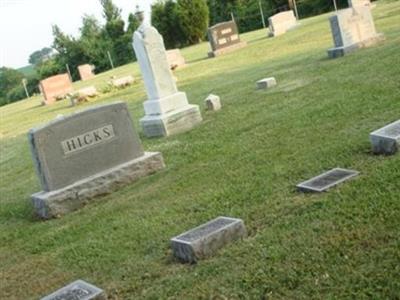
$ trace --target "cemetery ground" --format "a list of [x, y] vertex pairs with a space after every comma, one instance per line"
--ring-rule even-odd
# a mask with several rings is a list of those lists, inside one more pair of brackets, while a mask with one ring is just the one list
[[[202, 105], [203, 123], [190, 132], [166, 138], [146, 139], [138, 122], [144, 114], [142, 103], [146, 98], [137, 63], [131, 64], [97, 76], [90, 81], [74, 83], [75, 88], [94, 85], [100, 90], [111, 75], [120, 76], [133, 74], [138, 81], [129, 88], [113, 91], [80, 106], [70, 107], [68, 101], [60, 101], [51, 106], [41, 106], [38, 97], [1, 107], [0, 205], [0, 299], [37, 299], [77, 279], [83, 279], [105, 290], [110, 299], [272, 299], [349, 298], [398, 299], [400, 287], [400, 155], [380, 156], [372, 154], [368, 133], [400, 118], [400, 1], [379, 1], [373, 13], [377, 30], [386, 36], [385, 42], [338, 59], [328, 59], [326, 50], [333, 45], [327, 14], [301, 21], [301, 26], [277, 38], [268, 38], [264, 29], [240, 36], [249, 43], [247, 47], [218, 58], [207, 59], [208, 43], [182, 49], [189, 66], [175, 71], [180, 90], [187, 92], [190, 103]], [[127, 101], [145, 150], [162, 152], [167, 166], [163, 171], [101, 197], [82, 209], [58, 219], [40, 221], [34, 214], [29, 195], [41, 190], [31, 158], [26, 134], [28, 130], [55, 117], [114, 100]], [[214, 256], [193, 265], [180, 263], [172, 257], [169, 241], [172, 237], [221, 215], [244, 219], [249, 237], [225, 247]], [[296, 184], [335, 167], [354, 169], [361, 175], [320, 195], [296, 192]], [[215, 112], [204, 111], [204, 99], [211, 93], [221, 96], [222, 110]], [[270, 76], [277, 78], [278, 86], [267, 90], [256, 90], [255, 81]]]

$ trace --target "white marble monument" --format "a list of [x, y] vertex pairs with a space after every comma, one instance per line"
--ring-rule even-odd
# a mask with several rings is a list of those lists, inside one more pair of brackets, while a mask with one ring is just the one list
[[143, 23], [134, 34], [133, 45], [139, 64], [145, 85], [146, 91], [148, 96], [148, 100], [144, 102], [145, 115], [140, 121], [144, 134], [148, 137], [167, 136], [183, 132], [189, 130], [202, 121], [199, 106], [189, 104], [185, 93], [178, 91], [176, 84], [170, 69], [162, 36], [158, 32], [154, 27]]
[[328, 50], [328, 56], [331, 58], [339, 57], [363, 47], [368, 47], [375, 44], [380, 41], [384, 40], [383, 34], [377, 33], [369, 6], [359, 6], [357, 7], [349, 8], [338, 11], [334, 16], [330, 17], [330, 22], [332, 34], [334, 42], [334, 48]]

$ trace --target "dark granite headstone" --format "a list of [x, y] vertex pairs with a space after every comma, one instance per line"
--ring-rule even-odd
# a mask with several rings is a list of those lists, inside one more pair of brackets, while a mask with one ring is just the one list
[[296, 186], [303, 191], [322, 192], [330, 188], [359, 174], [357, 171], [343, 169], [339, 168], [335, 168], [311, 179], [301, 183]]
[[210, 58], [230, 51], [235, 49], [240, 48], [246, 45], [246, 43], [241, 41], [239, 35], [236, 23], [233, 21], [227, 21], [229, 22], [224, 22], [213, 26], [208, 29], [208, 36], [212, 51], [209, 54]]

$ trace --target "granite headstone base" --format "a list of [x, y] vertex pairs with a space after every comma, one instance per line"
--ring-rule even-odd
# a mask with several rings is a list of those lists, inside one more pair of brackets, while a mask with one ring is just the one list
[[390, 155], [394, 154], [400, 150], [400, 120], [392, 123], [382, 128], [375, 131], [370, 134], [370, 140], [372, 145], [372, 149], [375, 154], [379, 154]]
[[136, 181], [140, 178], [149, 175], [158, 171], [165, 167], [162, 155], [158, 152], [145, 152], [143, 156], [130, 161], [118, 166], [89, 177], [63, 188], [48, 192], [44, 191], [31, 195], [34, 207], [38, 216], [44, 219], [48, 219], [67, 214], [84, 206], [97, 196], [111, 193], [119, 187]]
[[201, 123], [202, 119], [199, 107], [198, 105], [192, 105], [188, 104], [188, 105], [164, 114], [156, 115], [147, 115], [140, 120], [141, 125], [144, 133], [146, 137], [155, 137], [168, 136], [181, 133], [188, 131], [200, 123]]
[[327, 51], [328, 53], [328, 57], [331, 58], [336, 58], [341, 57], [349, 53], [356, 51], [361, 48], [364, 48], [372, 46], [376, 44], [385, 40], [385, 38], [383, 34], [377, 34], [377, 35], [373, 37], [363, 41], [353, 44], [347, 46], [332, 48]]
[[219, 56], [224, 54], [229, 53], [247, 46], [247, 42], [243, 41], [239, 42], [241, 43], [234, 44], [230, 46], [213, 51], [211, 51], [208, 53], [208, 57], [211, 58]]

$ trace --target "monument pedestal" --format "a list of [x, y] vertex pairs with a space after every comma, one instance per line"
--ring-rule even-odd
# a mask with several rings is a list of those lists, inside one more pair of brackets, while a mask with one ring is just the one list
[[158, 152], [145, 152], [143, 156], [130, 161], [76, 182], [63, 188], [51, 191], [42, 191], [31, 196], [37, 214], [42, 218], [47, 219], [64, 215], [78, 209], [86, 204], [96, 196], [110, 193], [115, 190], [120, 186], [136, 181], [140, 178], [146, 176], [164, 168], [165, 167], [162, 155]]
[[336, 58], [341, 57], [347, 54], [355, 51], [361, 48], [364, 48], [369, 47], [378, 43], [385, 40], [385, 38], [383, 34], [377, 34], [377, 35], [366, 40], [346, 46], [339, 47], [328, 49], [328, 57], [331, 58]]
[[168, 136], [184, 132], [190, 130], [202, 121], [200, 110], [198, 105], [192, 105], [188, 104], [180, 108], [168, 112], [168, 113], [156, 115], [147, 115], [140, 120], [141, 125], [143, 129], [144, 133], [147, 137], [153, 137]]

